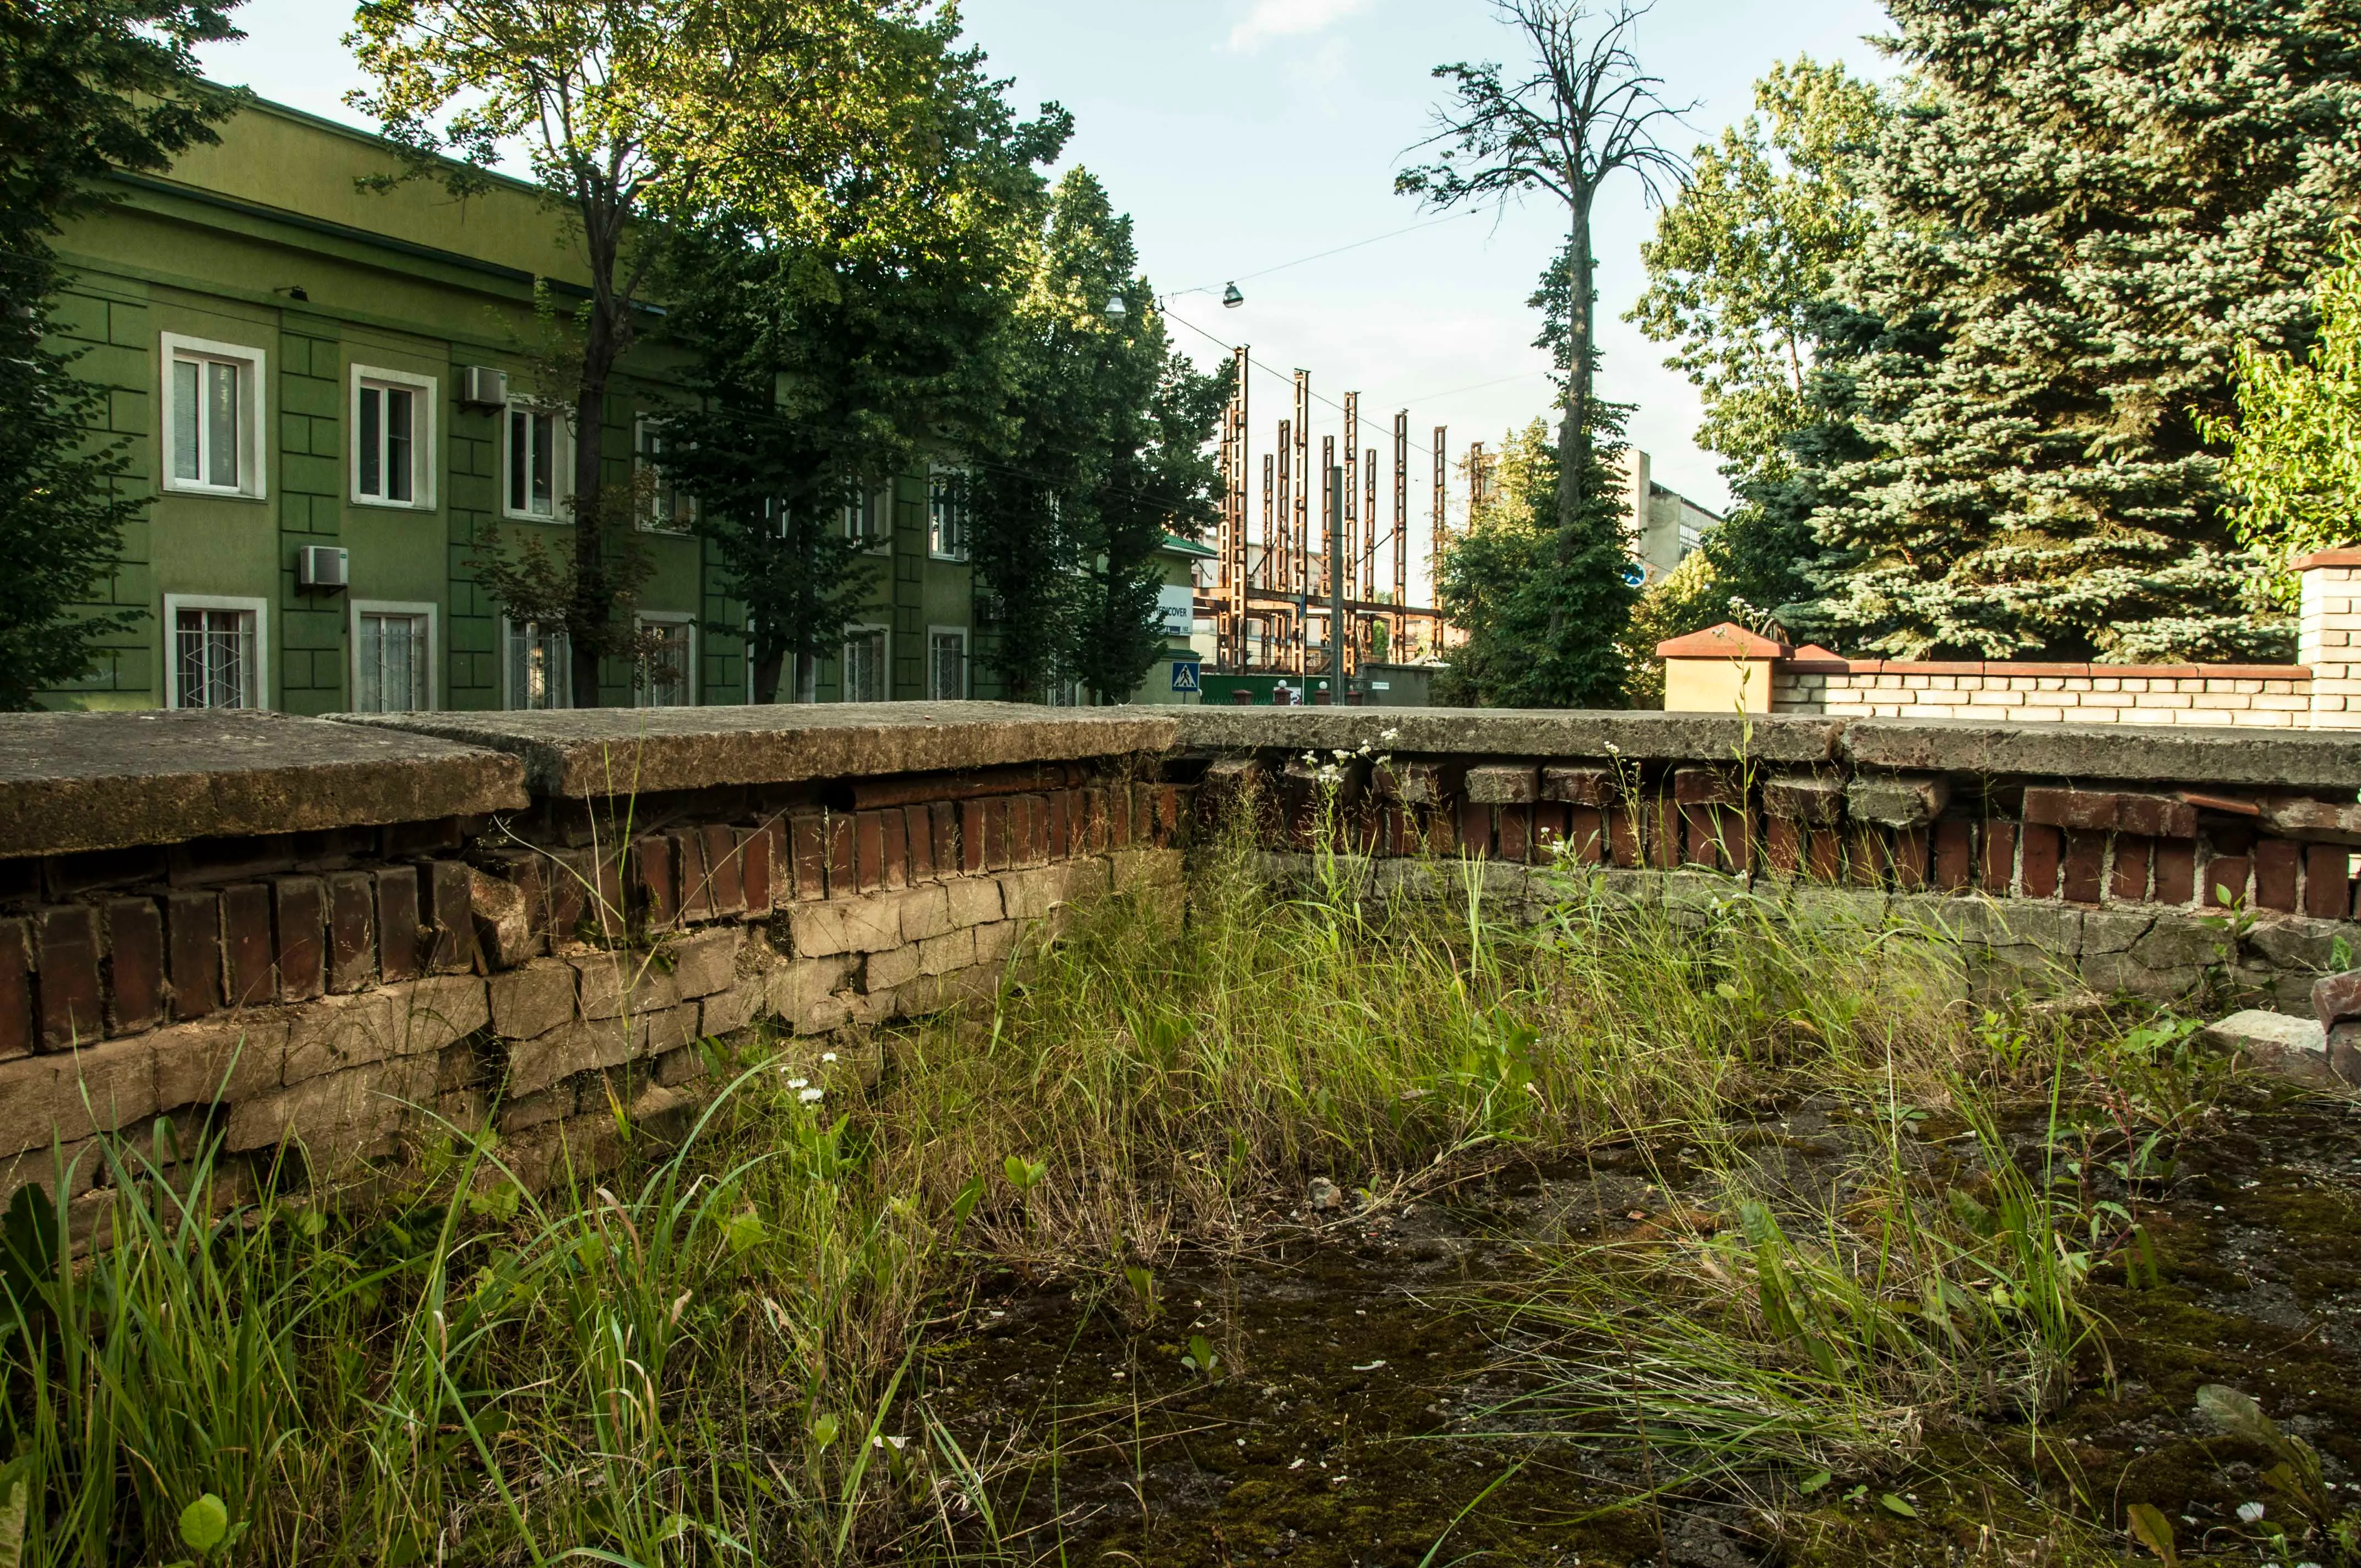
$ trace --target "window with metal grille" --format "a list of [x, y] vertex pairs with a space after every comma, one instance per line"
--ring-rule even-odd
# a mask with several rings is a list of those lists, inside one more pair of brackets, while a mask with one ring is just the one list
[[888, 635], [884, 628], [866, 628], [854, 630], [844, 639], [840, 669], [840, 700], [848, 702], [880, 702], [889, 699]]
[[356, 616], [356, 681], [353, 706], [357, 712], [396, 712], [423, 710], [432, 707], [429, 694], [430, 624], [428, 616], [415, 613], [363, 611]]
[[929, 632], [928, 694], [931, 700], [961, 700], [967, 696], [967, 637], [964, 630], [939, 630]]
[[947, 560], [965, 561], [969, 558], [971, 524], [968, 474], [964, 470], [939, 467], [931, 472], [929, 499], [929, 549], [931, 555]]
[[390, 505], [422, 506], [432, 504], [431, 433], [435, 385], [431, 379], [356, 366], [353, 414], [354, 491], [356, 500]]
[[176, 706], [184, 708], [250, 708], [258, 706], [257, 685], [257, 613], [247, 609], [181, 608], [175, 613]]
[[507, 512], [515, 517], [555, 520], [557, 514], [558, 421], [555, 413], [522, 403], [511, 403], [507, 417]]
[[547, 630], [532, 622], [508, 622], [506, 703], [511, 709], [557, 709], [570, 707], [570, 642], [562, 631]]
[[686, 620], [642, 617], [638, 620], [642, 638], [636, 692], [639, 707], [686, 707], [695, 703], [693, 682], [694, 656], [693, 627]]

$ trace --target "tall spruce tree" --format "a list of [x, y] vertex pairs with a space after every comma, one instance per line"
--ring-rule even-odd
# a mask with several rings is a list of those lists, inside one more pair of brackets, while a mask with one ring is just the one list
[[2230, 368], [2239, 344], [2299, 349], [2314, 331], [2309, 285], [2361, 193], [2361, 4], [2349, 0], [1891, 0], [1899, 53], [1915, 73], [1907, 105], [1881, 137], [1874, 184], [1878, 222], [1849, 279], [1845, 302], [1872, 321], [1846, 373], [1852, 426], [1869, 450], [1810, 477], [1819, 495], [1817, 626], [1861, 652], [2144, 660], [2283, 655], [2288, 628], [2244, 606], [2250, 568], [2229, 535], [2220, 457], [2200, 438], [2199, 420], [2231, 411]]
[[977, 580], [987, 608], [984, 660], [1012, 696], [1051, 696], [1071, 681], [1104, 702], [1127, 699], [1162, 645], [1157, 606], [1162, 569], [1155, 557], [1168, 532], [1193, 537], [1211, 518], [1219, 478], [1204, 450], [1227, 390], [1225, 378], [1199, 376], [1171, 347], [1148, 281], [1139, 276], [1131, 224], [1088, 170], [1072, 170], [1054, 191], [1026, 290], [1001, 348], [1013, 375], [1005, 438], [978, 461], [971, 482]]
[[63, 220], [106, 199], [101, 180], [114, 170], [160, 170], [183, 148], [215, 139], [209, 125], [235, 107], [238, 96], [204, 84], [194, 61], [196, 46], [238, 37], [226, 17], [236, 0], [40, 0], [0, 5], [0, 709], [31, 707], [38, 694], [84, 677], [104, 637], [133, 618], [99, 606], [120, 553], [122, 530], [147, 504], [128, 490], [126, 444], [103, 440], [108, 391], [74, 375], [71, 356], [53, 346], [51, 301], [61, 276], [50, 242]]

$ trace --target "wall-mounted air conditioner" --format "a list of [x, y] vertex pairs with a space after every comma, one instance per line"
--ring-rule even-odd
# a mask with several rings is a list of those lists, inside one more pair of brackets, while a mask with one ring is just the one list
[[300, 587], [314, 589], [342, 589], [349, 587], [348, 551], [340, 547], [311, 545], [299, 548], [297, 559], [297, 577]]
[[502, 372], [491, 367], [470, 366], [463, 367], [459, 379], [458, 400], [462, 404], [484, 407], [500, 407], [506, 401], [506, 378]]

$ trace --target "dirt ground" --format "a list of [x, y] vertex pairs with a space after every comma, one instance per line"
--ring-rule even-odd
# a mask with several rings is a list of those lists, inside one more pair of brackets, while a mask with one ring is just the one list
[[[1307, 1190], [1268, 1193], [1260, 1247], [1237, 1257], [1189, 1255], [1158, 1272], [1159, 1315], [1117, 1287], [994, 1275], [928, 1348], [925, 1402], [997, 1481], [998, 1525], [1020, 1561], [1192, 1566], [1283, 1561], [1297, 1568], [1409, 1568], [1461, 1562], [1738, 1568], [1755, 1563], [2039, 1564], [2145, 1557], [2124, 1532], [2129, 1507], [2149, 1503], [2171, 1519], [2182, 1561], [2262, 1562], [2289, 1508], [2266, 1475], [2276, 1455], [2200, 1415], [2196, 1390], [2218, 1383], [2249, 1394], [2281, 1429], [2317, 1449], [2330, 1496], [2361, 1516], [2361, 1102], [2243, 1080], [2216, 1101], [2182, 1143], [2168, 1179], [2134, 1197], [2161, 1262], [2161, 1282], [2132, 1288], [2119, 1269], [2101, 1268], [2090, 1288], [2112, 1331], [2079, 1371], [2070, 1398], [2041, 1420], [1977, 1419], [1933, 1431], [1915, 1462], [1861, 1497], [1842, 1478], [1806, 1497], [1788, 1475], [1698, 1486], [1565, 1442], [1525, 1442], [1470, 1434], [1471, 1417], [1521, 1387], [1498, 1316], [1466, 1309], [1470, 1294], [1530, 1275], [1537, 1250], [1698, 1223], [1712, 1196], [1675, 1145], [1600, 1149], [1577, 1164], [1504, 1164], [1408, 1201], [1370, 1205], [1357, 1193], [1324, 1212]], [[1858, 1147], [1841, 1104], [1803, 1098], [1755, 1110], [1749, 1146], [1777, 1180], [1838, 1183]], [[1933, 1116], [1917, 1128], [1927, 1170], [1939, 1177], [1956, 1129]], [[2334, 1543], [2288, 1559], [2335, 1565]], [[1916, 1517], [1878, 1505], [1889, 1488]], [[1213, 1377], [1183, 1361], [1212, 1352]]]

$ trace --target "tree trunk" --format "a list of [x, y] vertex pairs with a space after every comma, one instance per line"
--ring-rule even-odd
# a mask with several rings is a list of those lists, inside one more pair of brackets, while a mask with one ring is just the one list
[[779, 701], [779, 691], [785, 660], [783, 649], [774, 647], [761, 652], [752, 663], [751, 699], [759, 704], [774, 704]]
[[604, 401], [618, 347], [605, 311], [593, 307], [586, 335], [581, 382], [576, 401], [571, 505], [575, 517], [574, 565], [574, 603], [571, 615], [571, 673], [575, 707], [600, 707], [601, 645], [612, 608], [604, 549], [601, 499]]
[[1595, 260], [1592, 253], [1589, 192], [1586, 190], [1573, 208], [1570, 242], [1569, 362], [1566, 411], [1559, 444], [1558, 543], [1560, 562], [1570, 563], [1576, 552], [1593, 446], [1589, 420], [1596, 364], [1594, 345]]

